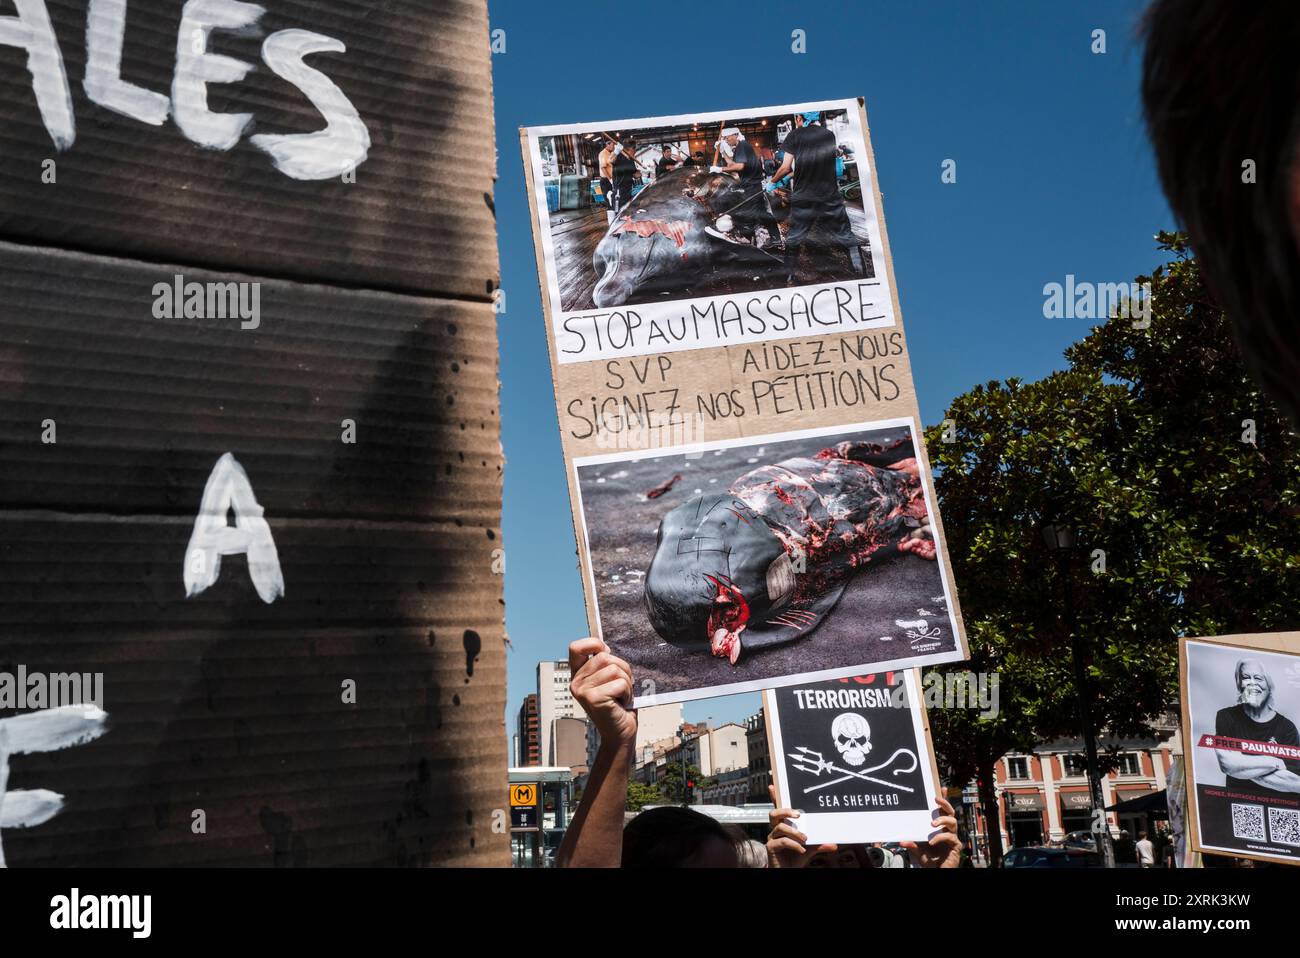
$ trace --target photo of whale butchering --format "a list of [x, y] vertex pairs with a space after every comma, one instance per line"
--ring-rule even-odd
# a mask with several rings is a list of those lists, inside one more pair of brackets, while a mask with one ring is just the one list
[[736, 440], [706, 449], [661, 450], [574, 460], [602, 637], [638, 676], [638, 704], [654, 704], [786, 685], [808, 678], [830, 678], [864, 671], [955, 660], [963, 657], [940, 566], [930, 492], [917, 459], [913, 423], [901, 420]]
[[542, 227], [548, 228], [561, 310], [565, 312], [873, 278], [877, 275], [870, 242], [874, 212], [864, 209], [862, 182], [871, 183], [856, 117], [843, 108], [610, 128], [538, 137], [537, 147], [548, 209]]

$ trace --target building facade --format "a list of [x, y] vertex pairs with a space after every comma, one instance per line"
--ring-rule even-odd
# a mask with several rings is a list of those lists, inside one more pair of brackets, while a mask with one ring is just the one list
[[[1004, 848], [1059, 842], [1071, 833], [1091, 831], [1092, 804], [1082, 740], [1060, 740], [1042, 745], [1029, 753], [1007, 754], [997, 761], [994, 786], [998, 797], [999, 819], [996, 825], [1000, 831]], [[1172, 719], [1166, 719], [1157, 725], [1157, 739], [1098, 739], [1099, 753], [1115, 756], [1118, 766], [1102, 778], [1103, 801], [1108, 806], [1165, 789], [1173, 758], [1181, 752], [1178, 729]], [[1152, 823], [1145, 814], [1105, 813], [1112, 836], [1125, 829], [1135, 840], [1139, 831], [1151, 829]], [[977, 834], [986, 848], [988, 828], [980, 808], [977, 814]]]
[[541, 766], [541, 749], [537, 694], [533, 693], [526, 696], [518, 712], [516, 739], [518, 744], [515, 762], [517, 766]]
[[748, 790], [747, 801], [753, 803], [769, 802], [768, 786], [772, 783], [771, 764], [764, 712], [761, 710], [745, 720], [748, 761]]
[[580, 710], [570, 692], [570, 669], [567, 661], [543, 661], [538, 663], [537, 674], [540, 760], [544, 765], [553, 766], [564, 764], [557, 761], [554, 747], [555, 723], [558, 718], [582, 718]]
[[717, 776], [738, 770], [745, 770], [747, 775], [749, 762], [746, 725], [732, 722], [709, 730], [700, 740], [707, 740], [708, 745], [710, 770], [706, 774], [710, 776]]
[[746, 804], [749, 795], [750, 781], [749, 769], [743, 767], [720, 773], [713, 783], [703, 788], [700, 794], [700, 803], [710, 805], [739, 806]]
[[683, 723], [680, 743], [669, 750], [665, 756], [668, 763], [683, 763], [698, 767], [703, 777], [713, 777], [725, 772], [748, 768], [748, 750], [746, 738], [746, 727], [737, 723], [728, 723], [712, 730], [702, 723], [695, 725]]
[[554, 754], [554, 759], [551, 764], [557, 767], [569, 767], [574, 778], [585, 778], [588, 771], [587, 756], [587, 742], [590, 723], [586, 719], [571, 717], [561, 717], [554, 721], [552, 747]]

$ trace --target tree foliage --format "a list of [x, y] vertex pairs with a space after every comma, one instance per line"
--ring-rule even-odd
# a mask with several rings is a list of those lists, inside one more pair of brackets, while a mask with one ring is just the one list
[[689, 790], [691, 794], [685, 797], [682, 776], [682, 766], [680, 762], [667, 762], [664, 767], [665, 773], [663, 778], [656, 786], [666, 801], [678, 804], [687, 803], [691, 800], [698, 801], [702, 788], [714, 783], [713, 779], [704, 779], [698, 765], [687, 765], [687, 781], [694, 784]]
[[[1068, 367], [1033, 383], [1015, 379], [979, 385], [952, 401], [943, 423], [926, 430], [940, 508], [971, 647], [970, 669], [1000, 673], [1000, 715], [984, 722], [966, 710], [942, 710], [932, 717], [938, 749], [951, 782], [989, 777], [997, 756], [1044, 740], [1081, 734], [1070, 653], [1072, 635], [1081, 643], [1095, 725], [1118, 737], [1145, 734], [1151, 719], [1177, 705], [1177, 637], [1294, 628], [1300, 613], [1300, 450], [1281, 413], [1250, 379], [1232, 340], [1230, 324], [1210, 296], [1182, 235], [1160, 233], [1159, 246], [1173, 258], [1137, 283], [1149, 285], [1150, 325], [1115, 315], [1065, 351]], [[1042, 525], [1054, 520], [1075, 529], [1078, 544], [1064, 561], [1043, 544]], [[1064, 616], [1066, 574], [1072, 583], [1072, 616]]]
[[664, 799], [658, 788], [636, 780], [629, 780], [625, 807], [626, 811], [638, 812], [647, 805], [663, 804]]

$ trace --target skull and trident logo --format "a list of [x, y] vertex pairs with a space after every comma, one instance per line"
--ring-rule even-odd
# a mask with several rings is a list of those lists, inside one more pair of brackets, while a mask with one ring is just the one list
[[840, 773], [838, 777], [802, 789], [806, 793], [855, 778], [906, 792], [914, 792], [912, 787], [874, 777], [870, 774], [889, 768], [901, 754], [910, 758], [910, 765], [890, 769], [889, 774], [895, 776], [915, 771], [918, 766], [918, 759], [914, 751], [899, 747], [884, 763], [858, 771], [858, 767], [863, 765], [872, 749], [870, 725], [862, 715], [852, 712], [844, 712], [834, 718], [831, 728], [831, 734], [837, 751], [850, 768], [844, 768], [824, 759], [821, 753], [802, 746], [797, 747], [795, 752], [788, 755], [794, 762], [791, 767], [820, 776], [824, 773]]

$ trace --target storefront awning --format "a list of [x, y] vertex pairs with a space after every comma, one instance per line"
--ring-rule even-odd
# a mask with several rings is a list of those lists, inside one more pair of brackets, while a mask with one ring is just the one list
[[1159, 817], [1168, 818], [1167, 792], [1164, 790], [1141, 793], [1134, 797], [1122, 800], [1108, 807], [1107, 810], [1123, 813], [1146, 813]]
[[1042, 793], [1008, 793], [1003, 795], [1008, 813], [1033, 812], [1041, 812], [1045, 808]]

